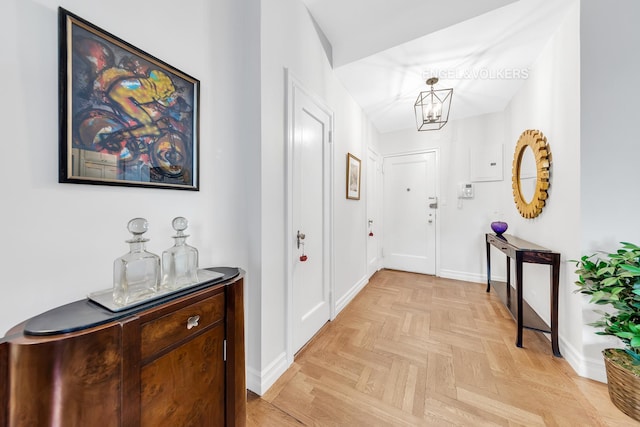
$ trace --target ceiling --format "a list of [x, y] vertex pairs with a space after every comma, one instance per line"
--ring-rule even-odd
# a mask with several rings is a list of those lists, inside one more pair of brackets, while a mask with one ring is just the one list
[[302, 0], [331, 45], [333, 66], [338, 78], [371, 120], [380, 133], [384, 133], [416, 127], [413, 105], [419, 93], [429, 89], [424, 80], [435, 75], [440, 81], [433, 89], [454, 88], [450, 120], [502, 111], [527, 78], [531, 67], [562, 22], [575, 0], [369, 0]]

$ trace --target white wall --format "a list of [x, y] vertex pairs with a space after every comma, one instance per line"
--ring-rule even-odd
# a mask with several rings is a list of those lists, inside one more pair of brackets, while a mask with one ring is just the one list
[[583, 215], [582, 232], [582, 249], [588, 253], [596, 250], [615, 251], [620, 241], [640, 242], [640, 227], [637, 222], [640, 203], [637, 187], [638, 160], [640, 153], [636, 129], [640, 88], [637, 83], [637, 75], [640, 68], [640, 54], [638, 47], [640, 40], [640, 32], [637, 28], [637, 21], [640, 16], [640, 3], [632, 0], [618, 0], [614, 9], [596, 1], [583, 1], [581, 15], [581, 120], [581, 203]]
[[[526, 129], [538, 129], [546, 135], [552, 155], [551, 182], [548, 201], [541, 214], [535, 219], [523, 219], [513, 207], [508, 221], [513, 234], [561, 253], [559, 327], [561, 350], [564, 356], [579, 373], [583, 363], [582, 348], [582, 316], [579, 306], [580, 299], [574, 292], [573, 265], [566, 261], [579, 257], [581, 213], [580, 206], [580, 113], [580, 20], [579, 3], [575, 2], [564, 23], [542, 53], [529, 74], [529, 78], [506, 110], [508, 150], [512, 158], [519, 135]], [[549, 267], [526, 264], [524, 271], [525, 277], [525, 296], [528, 301], [545, 320], [549, 321]]]
[[[328, 96], [329, 103], [333, 106], [336, 114], [334, 160], [335, 169], [334, 174], [335, 191], [334, 196], [334, 232], [335, 288], [335, 301], [343, 308], [356, 291], [368, 282], [367, 264], [367, 243], [368, 235], [366, 211], [367, 177], [367, 144], [375, 145], [377, 133], [368, 120], [361, 109], [336, 80], [332, 89]], [[346, 183], [347, 151], [359, 158], [362, 162], [360, 200], [346, 199]]]
[[[333, 73], [320, 40], [306, 9], [299, 0], [270, 0], [262, 2], [261, 19], [261, 136], [260, 207], [251, 213], [253, 222], [259, 214], [260, 228], [259, 240], [260, 248], [256, 280], [260, 289], [250, 289], [250, 296], [259, 307], [249, 313], [249, 339], [250, 345], [259, 343], [261, 350], [248, 355], [248, 387], [259, 393], [264, 392], [287, 367], [286, 340], [286, 262], [285, 258], [286, 210], [286, 147], [285, 68], [309, 91], [322, 100], [335, 113], [334, 156], [334, 261], [334, 300], [344, 302], [345, 295], [351, 295], [353, 289], [366, 284], [366, 224], [364, 200], [358, 201], [346, 200], [344, 192], [347, 151], [362, 159], [366, 159], [366, 147], [369, 142], [376, 144], [376, 134], [359, 107], [339, 83]], [[249, 101], [258, 100], [254, 95]]]
[[[640, 3], [632, 0], [617, 0], [614, 6], [591, 0], [584, 0], [581, 6], [580, 36], [581, 40], [581, 119], [580, 198], [582, 218], [581, 229], [580, 255], [592, 254], [598, 251], [615, 252], [621, 241], [640, 243], [640, 227], [637, 222], [640, 209], [637, 180], [640, 151], [636, 129], [640, 88], [637, 83], [637, 72], [640, 67], [640, 31], [637, 24], [640, 14]], [[587, 375], [594, 377], [599, 372], [602, 378], [602, 369], [595, 369], [593, 365], [602, 366], [601, 350], [607, 347], [620, 347], [622, 342], [614, 338], [595, 336], [593, 327], [583, 326], [583, 336]], [[594, 306], [587, 303], [586, 296], [577, 308], [583, 311], [584, 318], [593, 321], [597, 316], [593, 314]]]
[[[229, 265], [247, 268], [246, 200], [247, 184], [241, 167], [257, 134], [256, 122], [243, 118], [246, 100], [251, 95], [245, 87], [249, 64], [244, 47], [250, 40], [252, 29], [240, 24], [248, 9], [246, 0], [192, 0], [187, 7], [177, 7], [172, 0], [89, 2], [78, 0], [4, 0], [0, 5], [4, 22], [0, 30], [0, 56], [2, 63], [4, 101], [1, 108], [5, 159], [0, 169], [2, 202], [0, 223], [4, 224], [1, 261], [0, 335], [19, 322], [53, 307], [83, 298], [90, 292], [111, 287], [113, 260], [128, 251], [126, 223], [133, 217], [144, 216], [150, 223], [148, 250], [158, 253], [172, 245], [170, 220], [180, 214], [190, 221], [189, 242], [200, 250], [201, 266]], [[58, 184], [58, 70], [57, 9], [59, 5], [201, 80], [200, 107], [200, 192], [170, 190], [64, 184]]]

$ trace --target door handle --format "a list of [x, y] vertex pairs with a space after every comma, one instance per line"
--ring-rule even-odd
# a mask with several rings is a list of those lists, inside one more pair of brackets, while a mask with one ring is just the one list
[[297, 248], [299, 249], [301, 244], [301, 240], [304, 240], [305, 238], [306, 237], [304, 233], [301, 233], [298, 229], [297, 234]]

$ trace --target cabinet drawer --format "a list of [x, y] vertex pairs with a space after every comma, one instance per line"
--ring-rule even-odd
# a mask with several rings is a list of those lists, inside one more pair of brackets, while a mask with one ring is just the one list
[[152, 321], [143, 324], [141, 332], [141, 358], [144, 360], [159, 351], [183, 340], [218, 321], [222, 321], [224, 317], [224, 294], [221, 293], [183, 308]]
[[507, 242], [500, 238], [494, 237], [496, 236], [487, 235], [487, 243], [489, 243], [502, 252], [509, 256], [515, 256], [515, 251], [513, 247]]

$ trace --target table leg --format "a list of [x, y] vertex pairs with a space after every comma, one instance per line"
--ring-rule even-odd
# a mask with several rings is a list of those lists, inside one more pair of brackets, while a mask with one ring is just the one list
[[486, 292], [490, 292], [491, 269], [490, 254], [490, 244], [486, 235], [486, 249], [487, 269], [487, 285]]
[[551, 272], [551, 321], [551, 337], [553, 354], [557, 357], [562, 357], [559, 349], [558, 328], [558, 306], [559, 292], [560, 260], [560, 254], [554, 254]]
[[523, 329], [523, 254], [519, 250], [516, 254], [516, 285], [517, 313], [517, 330], [516, 347], [522, 347]]
[[506, 259], [506, 304], [510, 311], [511, 311], [511, 260], [509, 256], [507, 254]]

